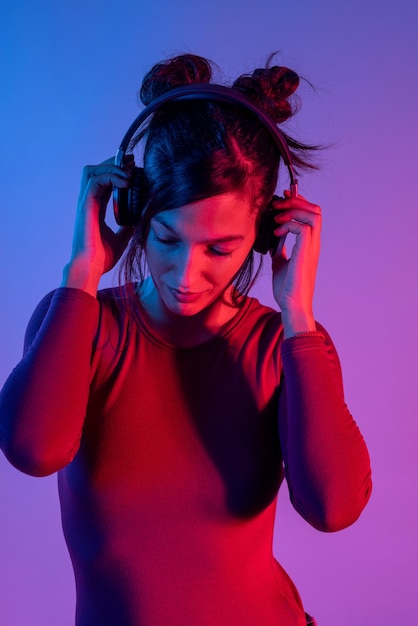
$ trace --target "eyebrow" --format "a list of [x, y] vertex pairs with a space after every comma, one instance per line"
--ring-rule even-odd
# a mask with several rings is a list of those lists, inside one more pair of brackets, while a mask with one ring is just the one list
[[[225, 236], [207, 240], [202, 243], [222, 243], [240, 241], [244, 239], [244, 235], [229, 235]], [[173, 227], [166, 223], [163, 218], [157, 215], [152, 218], [162, 225], [174, 235], [178, 236], [178, 234]]]

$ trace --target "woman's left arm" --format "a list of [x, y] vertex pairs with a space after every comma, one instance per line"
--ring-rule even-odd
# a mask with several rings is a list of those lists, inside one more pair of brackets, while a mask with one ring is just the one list
[[293, 196], [286, 191], [283, 198], [278, 198], [273, 205], [278, 211], [276, 218], [278, 226], [275, 234], [280, 237], [292, 232], [297, 238], [289, 259], [282, 250], [272, 258], [274, 296], [281, 310], [284, 333], [284, 340], [281, 348], [284, 379], [280, 395], [279, 416], [279, 427], [287, 480], [293, 505], [300, 514], [315, 527], [324, 531], [335, 531], [347, 527], [357, 519], [369, 499], [371, 490], [371, 475], [369, 455], [363, 438], [344, 401], [344, 396], [340, 363], [334, 346], [326, 331], [315, 323], [312, 304], [320, 246], [321, 209], [301, 196]]
[[293, 506], [312, 526], [323, 531], [338, 531], [354, 523], [366, 505], [371, 493], [371, 474], [369, 454], [363, 438], [345, 403], [340, 365], [333, 343], [324, 329], [317, 324], [317, 331], [292, 337], [283, 341], [281, 348], [283, 375], [279, 404], [279, 430], [285, 467], [285, 473]]

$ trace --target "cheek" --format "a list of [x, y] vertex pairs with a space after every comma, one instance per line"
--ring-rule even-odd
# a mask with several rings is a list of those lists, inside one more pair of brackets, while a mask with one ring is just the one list
[[145, 247], [145, 256], [146, 264], [151, 275], [152, 275], [153, 279], [158, 280], [159, 276], [164, 273], [167, 263], [167, 259], [160, 253], [156, 250], [152, 243], [147, 243]]
[[237, 258], [232, 257], [231, 259], [224, 260], [224, 262], [219, 263], [218, 268], [218, 278], [220, 282], [227, 284], [231, 283], [242, 268], [247, 260], [249, 254], [251, 250], [251, 248]]
[[164, 263], [166, 257], [163, 253], [161, 249], [162, 248], [158, 246], [158, 242], [154, 240], [153, 236], [150, 234], [148, 238], [144, 247], [145, 255], [148, 264], [158, 264]]

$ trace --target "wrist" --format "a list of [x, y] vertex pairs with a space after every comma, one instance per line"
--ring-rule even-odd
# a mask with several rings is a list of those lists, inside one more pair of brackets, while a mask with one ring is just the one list
[[100, 272], [94, 270], [91, 266], [87, 266], [79, 261], [71, 261], [64, 267], [61, 287], [66, 287], [79, 289], [88, 293], [94, 297], [96, 297], [101, 276]]
[[316, 331], [316, 325], [314, 317], [312, 313], [308, 313], [305, 311], [290, 312], [282, 311], [281, 315], [285, 339], [304, 333], [308, 333]]

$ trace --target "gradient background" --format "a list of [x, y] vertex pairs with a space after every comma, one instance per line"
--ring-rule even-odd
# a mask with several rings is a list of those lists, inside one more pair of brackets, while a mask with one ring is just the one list
[[[322, 534], [308, 526], [290, 507], [285, 487], [279, 505], [274, 552], [297, 584], [307, 609], [315, 615], [321, 626], [400, 626], [413, 623], [418, 609], [417, 382], [417, 250], [418, 218], [417, 199], [418, 18], [417, 0], [357, 0], [340, 4], [332, 0], [303, 1], [255, 0], [168, 1], [50, 0], [15, 0], [2, 9], [1, 188], [0, 272], [1, 288], [1, 352], [0, 385], [20, 357], [25, 324], [40, 297], [60, 283], [62, 267], [68, 261], [80, 172], [84, 164], [97, 162], [114, 154], [125, 131], [137, 112], [136, 91], [143, 75], [153, 63], [169, 55], [189, 51], [213, 58], [230, 78], [263, 64], [270, 51], [282, 50], [281, 63], [292, 67], [314, 83], [317, 92], [302, 86], [303, 108], [292, 127], [302, 140], [334, 144], [321, 156], [321, 172], [302, 177], [300, 191], [324, 208], [323, 244], [314, 311], [334, 338], [342, 362], [347, 400], [370, 448], [375, 492], [357, 524], [337, 534]], [[19, 473], [0, 456], [0, 623], [5, 626], [69, 626], [73, 625], [74, 587], [71, 568], [61, 532], [55, 476], [37, 480]], [[255, 291], [265, 302], [271, 303], [268, 270]]]

